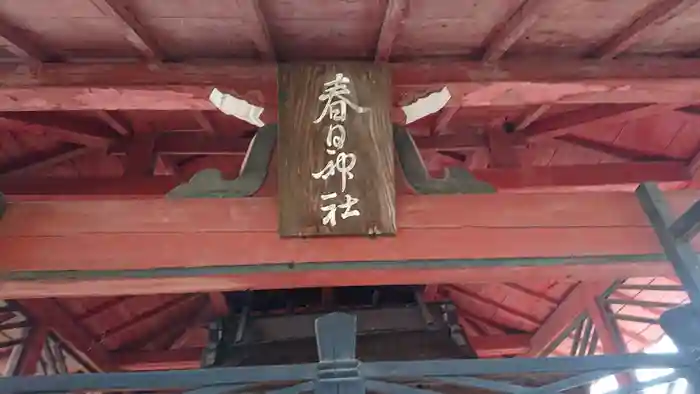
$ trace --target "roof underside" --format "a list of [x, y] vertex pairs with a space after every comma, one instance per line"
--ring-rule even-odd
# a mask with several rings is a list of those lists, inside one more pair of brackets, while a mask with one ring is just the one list
[[[387, 60], [401, 62], [446, 58], [472, 61], [547, 58], [555, 65], [559, 59], [604, 59], [642, 56], [665, 57], [694, 57], [700, 49], [700, 2], [668, 0], [560, 0], [358, 1], [305, 0], [302, 5], [294, 0], [123, 0], [53, 0], [49, 6], [47, 0], [0, 0], [0, 62], [36, 67], [36, 61], [59, 63], [152, 63], [155, 71], [162, 62], [233, 61]], [[447, 166], [461, 163], [471, 169], [519, 168], [643, 162], [679, 163], [683, 182], [692, 180], [687, 167], [700, 151], [699, 115], [665, 106], [640, 115], [624, 115], [638, 107], [604, 103], [466, 107], [442, 110], [408, 127], [415, 137], [457, 136], [461, 140], [478, 142], [469, 146], [446, 144], [421, 150], [429, 170], [439, 173]], [[154, 174], [187, 177], [200, 169], [214, 166], [229, 174], [236, 174], [246, 149], [223, 149], [211, 136], [248, 141], [255, 127], [214, 111], [121, 110], [117, 111], [38, 111], [28, 114], [0, 114], [0, 183], [9, 177], [119, 178], [126, 174], [128, 144], [144, 134], [163, 133], [181, 135], [178, 151], [165, 151], [158, 159]], [[184, 320], [193, 322], [209, 299], [205, 296], [139, 296], [120, 299], [63, 299], [59, 304], [109, 350], [152, 350], [204, 345], [203, 329], [176, 325]], [[546, 282], [540, 283], [465, 285], [443, 289], [460, 307], [474, 316], [467, 334], [477, 336], [535, 332], [572, 289], [573, 283]], [[544, 138], [523, 138], [514, 132], [513, 158], [503, 160], [488, 144], [491, 135], [511, 126], [522, 131], [530, 127], [547, 132]], [[646, 324], [625, 322], [623, 326], [631, 350], [639, 350], [662, 334]], [[601, 122], [575, 121], [579, 116], [585, 119], [587, 111], [619, 112]], [[210, 139], [208, 146], [217, 145], [220, 151], [189, 148], [202, 138]], [[174, 326], [168, 337], [152, 341], [165, 326]], [[566, 340], [554, 354], [568, 354], [571, 343]], [[557, 128], [564, 112], [573, 122]], [[645, 310], [633, 314], [658, 316]], [[388, 46], [380, 37], [389, 33]], [[263, 193], [274, 194], [274, 186]]]

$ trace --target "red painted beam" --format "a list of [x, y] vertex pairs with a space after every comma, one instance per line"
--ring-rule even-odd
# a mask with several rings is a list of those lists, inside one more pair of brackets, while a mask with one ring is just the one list
[[387, 269], [378, 268], [374, 269], [356, 268], [339, 273], [336, 269], [327, 270], [323, 269], [298, 272], [202, 275], [195, 272], [178, 277], [160, 277], [144, 279], [128, 278], [108, 279], [79, 278], [66, 274], [67, 279], [1, 280], [0, 296], [6, 299], [21, 299], [55, 297], [75, 297], [172, 294], [203, 292], [262, 290], [319, 287], [371, 286], [431, 284], [441, 284], [455, 282], [469, 284], [500, 283], [519, 280], [532, 281], [547, 279], [566, 282], [593, 281], [648, 276], [669, 276], [674, 274], [672, 266], [664, 261], [652, 262], [612, 262], [605, 264], [605, 269], [591, 269], [591, 265], [578, 263], [574, 260], [554, 269], [550, 266], [502, 267], [470, 267], [446, 269], [437, 269], [427, 264], [425, 268]]
[[[623, 59], [602, 63], [596, 60], [506, 59], [496, 65], [477, 62], [447, 62], [439, 61], [390, 64], [396, 104], [404, 105], [431, 90], [438, 90], [448, 85], [459, 106], [497, 105], [502, 106], [562, 103], [668, 103], [686, 104], [698, 101], [700, 88], [700, 59], [654, 59]], [[145, 64], [116, 63], [112, 64], [44, 64], [38, 71], [7, 65], [0, 66], [4, 84], [0, 89], [0, 111], [76, 110], [214, 110], [208, 99], [212, 86], [267, 107], [276, 105], [276, 66], [272, 64], [213, 63], [205, 64], [164, 64], [153, 70]]]
[[[648, 181], [657, 182], [664, 190], [684, 189], [691, 181], [690, 171], [681, 163], [675, 162], [650, 163], [610, 163], [591, 165], [557, 166], [551, 167], [527, 167], [516, 169], [478, 169], [471, 171], [475, 177], [491, 184], [500, 191], [521, 193], [550, 191], [605, 190], [633, 191], [639, 183]], [[182, 182], [178, 177], [166, 176], [119, 178], [68, 178], [10, 177], [0, 178], [0, 190], [12, 200], [58, 200], [90, 197], [95, 198], [113, 197], [132, 198], [161, 197]]]
[[[209, 133], [195, 132], [165, 132], [157, 135], [154, 147], [155, 153], [167, 155], [245, 155], [252, 138], [246, 138], [230, 133], [215, 133], [210, 124], [204, 128]], [[484, 138], [474, 133], [465, 132], [457, 134], [422, 137], [415, 137], [414, 141], [420, 149], [458, 150], [470, 150], [483, 148], [485, 144]], [[124, 141], [110, 149], [110, 153], [122, 155], [126, 153], [130, 144], [130, 141]], [[524, 138], [514, 136], [513, 144], [517, 146], [523, 146], [527, 143]]]
[[[522, 280], [526, 274], [541, 278], [582, 277], [600, 279], [635, 276], [667, 275], [667, 264], [640, 263], [633, 259], [659, 258], [663, 249], [633, 193], [507, 194], [424, 196], [398, 196], [397, 201], [397, 237], [351, 238], [281, 239], [277, 233], [277, 206], [274, 198], [165, 200], [157, 199], [143, 200], [10, 203], [0, 226], [0, 248], [3, 252], [1, 271], [33, 277], [38, 281], [4, 281], [0, 295], [8, 297], [66, 294], [96, 294], [213, 291], [252, 288], [275, 288], [377, 284], [507, 282]], [[159, 268], [200, 269], [228, 269], [214, 273], [182, 271], [180, 277], [133, 280], [128, 288], [118, 285], [121, 279], [97, 281], [90, 277], [76, 278], [76, 271], [154, 270]], [[381, 261], [428, 261], [420, 267], [386, 269], [346, 265], [342, 276], [334, 267], [309, 265], [297, 272], [293, 269], [300, 263], [321, 264], [341, 261], [358, 262]], [[584, 272], [573, 257], [603, 256], [612, 259], [619, 255], [624, 261], [612, 262], [603, 269]], [[498, 266], [499, 259], [529, 259], [535, 264], [544, 258], [562, 258], [556, 270], [545, 264], [532, 268]], [[676, 212], [684, 210], [698, 198], [698, 192], [666, 192], [667, 199]], [[431, 261], [449, 259], [480, 261], [482, 266], [439, 268]], [[266, 266], [277, 265], [277, 272], [249, 273], [252, 265]], [[51, 271], [74, 281], [37, 277], [37, 271]], [[211, 274], [188, 284], [188, 278]], [[234, 270], [242, 266], [246, 267], [246, 273]], [[289, 268], [280, 273], [279, 264]]]

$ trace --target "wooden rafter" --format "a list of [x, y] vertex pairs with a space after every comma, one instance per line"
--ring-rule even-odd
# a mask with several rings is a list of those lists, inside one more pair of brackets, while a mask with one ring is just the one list
[[551, 1], [549, 0], [523, 0], [522, 4], [515, 11], [507, 20], [497, 26], [487, 39], [484, 45], [484, 53], [483, 60], [487, 62], [492, 62], [500, 59], [515, 42], [539, 19], [542, 8]]
[[588, 54], [589, 57], [607, 59], [611, 59], [615, 57], [635, 43], [641, 34], [650, 27], [656, 25], [661, 24], [678, 15], [688, 8], [698, 3], [698, 0], [656, 0], [649, 5], [634, 16], [629, 23]]
[[57, 61], [64, 60], [62, 55], [45, 47], [39, 43], [35, 37], [25, 30], [21, 29], [5, 20], [0, 20], [0, 35], [9, 45], [7, 48], [10, 52], [24, 60], [33, 61]]
[[131, 128], [125, 120], [119, 118], [119, 115], [111, 111], [99, 110], [96, 113], [99, 119], [108, 124], [112, 129], [118, 133], [123, 137], [127, 137], [131, 136], [132, 132]]
[[552, 106], [548, 104], [544, 104], [542, 105], [538, 105], [535, 109], [531, 111], [526, 113], [522, 120], [518, 123], [516, 127], [516, 131], [521, 131], [525, 129], [545, 114]]
[[623, 122], [655, 115], [671, 111], [675, 108], [675, 105], [641, 104], [609, 105], [611, 104], [594, 104], [587, 107], [577, 110], [562, 113], [550, 116], [534, 122], [521, 132], [531, 138], [551, 138], [563, 135], [571, 131], [575, 127], [586, 125], [586, 127], [600, 126], [617, 122], [619, 123]]
[[460, 108], [456, 106], [452, 107], [447, 107], [442, 109], [439, 113], [435, 122], [435, 126], [432, 132], [433, 135], [441, 134], [445, 132], [450, 121], [454, 115], [458, 112]]
[[68, 114], [56, 112], [48, 113], [22, 112], [4, 112], [0, 114], [0, 118], [29, 125], [35, 125], [43, 127], [50, 133], [59, 137], [64, 140], [87, 146], [96, 147], [105, 147], [114, 142], [118, 135], [98, 120], [85, 118]]
[[198, 316], [211, 313], [203, 296], [189, 298], [178, 305], [182, 312], [171, 316], [168, 321], [164, 322], [149, 332], [147, 332], [132, 340], [120, 345], [120, 349], [126, 351], [133, 351], [147, 348], [152, 349], [160, 349], [164, 350], [169, 348], [171, 344], [179, 338], [187, 328], [195, 325], [199, 323]]
[[57, 301], [50, 299], [34, 299], [20, 301], [21, 306], [25, 309], [34, 320], [46, 326], [52, 331], [77, 353], [83, 356], [96, 370], [107, 371], [113, 369], [112, 361], [106, 348], [99, 341], [95, 340], [89, 332], [81, 325], [75, 321], [75, 317], [68, 313]]
[[526, 355], [530, 357], [537, 357], [542, 356], [549, 346], [554, 343], [557, 338], [574, 322], [577, 317], [584, 313], [586, 306], [586, 296], [592, 292], [596, 294], [600, 294], [611, 285], [609, 283], [601, 282], [597, 282], [590, 285], [577, 285], [549, 316], [532, 337], [530, 350]]
[[375, 61], [380, 62], [385, 62], [389, 61], [393, 45], [396, 38], [399, 34], [402, 26], [407, 16], [409, 8], [409, 0], [389, 0], [377, 43], [375, 57]]
[[[632, 191], [642, 182], [651, 181], [656, 182], [667, 190], [685, 188], [692, 180], [692, 176], [685, 164], [675, 162], [654, 162], [606, 163], [590, 165], [553, 166], [518, 169], [507, 168], [497, 169], [476, 169], [471, 172], [477, 179], [490, 183], [501, 192], [546, 191], [557, 191], [563, 188], [583, 190], [611, 191]], [[162, 196], [180, 184], [182, 180], [176, 176], [158, 176], [156, 177], [110, 178], [74, 178], [18, 177], [0, 178], [0, 189], [4, 194], [19, 199], [40, 196], [44, 200], [67, 199], [72, 196], [79, 200], [83, 196], [101, 196], [105, 197], [134, 196], [148, 197], [153, 196]]]
[[194, 111], [193, 114], [194, 117], [197, 122], [204, 131], [213, 135], [216, 131], [206, 112], [200, 111]]
[[626, 160], [635, 161], [685, 161], [680, 157], [676, 157], [663, 154], [658, 154], [646, 152], [602, 142], [574, 135], [561, 135], [555, 139], [570, 144], [597, 151], [619, 158]]
[[250, 37], [261, 56], [262, 60], [274, 61], [276, 57], [274, 44], [270, 34], [265, 16], [259, 0], [247, 0], [247, 4], [249, 8], [248, 14], [251, 21], [251, 28]]
[[122, 2], [111, 0], [90, 0], [103, 14], [111, 17], [120, 25], [124, 32], [126, 39], [148, 60], [157, 64], [166, 58], [165, 54], [159, 46], [156, 40], [142, 23], [138, 19], [131, 9], [129, 9], [127, 5]]
[[63, 144], [55, 148], [49, 150], [29, 153], [10, 162], [0, 166], [0, 176], [14, 176], [21, 175], [49, 168], [66, 161], [82, 156], [91, 152], [96, 152], [97, 148], [93, 148], [69, 143], [70, 144]]
[[187, 339], [187, 332], [191, 329], [203, 328], [204, 324], [212, 318], [212, 313], [205, 297], [198, 297], [192, 302], [193, 308], [189, 309], [179, 320], [174, 321], [167, 332], [161, 334], [152, 344], [151, 348], [160, 349], [169, 349]]

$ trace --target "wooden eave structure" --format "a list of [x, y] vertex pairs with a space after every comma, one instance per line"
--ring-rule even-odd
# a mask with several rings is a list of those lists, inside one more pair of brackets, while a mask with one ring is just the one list
[[[592, 1], [515, 0], [442, 2], [424, 0], [312, 1], [303, 7], [286, 0], [189, 1], [83, 0], [0, 2], [0, 190], [10, 202], [0, 224], [0, 295], [43, 327], [35, 343], [44, 343], [49, 331], [88, 365], [84, 370], [150, 370], [196, 368], [207, 336], [200, 323], [227, 312], [221, 291], [360, 285], [421, 284], [430, 299], [450, 298], [462, 312], [460, 323], [480, 357], [604, 354], [639, 351], [664, 335], [653, 323], [668, 307], [689, 301], [653, 225], [633, 192], [643, 182], [656, 182], [676, 216], [697, 201], [700, 157], [700, 29], [695, 28], [700, 2], [694, 0]], [[263, 121], [274, 124], [277, 112], [276, 63], [342, 60], [387, 62], [393, 81], [394, 122], [409, 131], [431, 176], [441, 178], [448, 167], [460, 167], [498, 190], [496, 194], [425, 195], [401, 176], [397, 181], [397, 236], [377, 239], [280, 239], [277, 234], [275, 157], [256, 194], [244, 198], [164, 200], [164, 195], [202, 169], [216, 168], [229, 178], [237, 177], [257, 127], [217, 111], [208, 99], [213, 87], [264, 108]], [[406, 125], [399, 108], [447, 86], [453, 97], [443, 110]], [[621, 340], [614, 341], [594, 300], [605, 293], [611, 313], [639, 320], [617, 320]], [[600, 342], [582, 351], [580, 334], [593, 325]], [[16, 374], [36, 373], [31, 366]]]

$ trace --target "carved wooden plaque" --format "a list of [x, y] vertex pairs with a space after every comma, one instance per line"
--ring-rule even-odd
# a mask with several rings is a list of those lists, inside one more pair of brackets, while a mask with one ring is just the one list
[[395, 234], [395, 193], [392, 127], [390, 118], [391, 100], [391, 83], [389, 70], [381, 65], [348, 62], [329, 64], [280, 64], [278, 73], [279, 99], [278, 171], [279, 185], [279, 232], [281, 236], [349, 235]]

